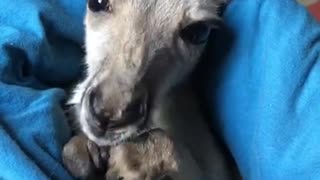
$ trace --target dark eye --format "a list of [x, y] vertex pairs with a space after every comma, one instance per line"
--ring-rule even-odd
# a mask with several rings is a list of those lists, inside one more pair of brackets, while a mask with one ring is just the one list
[[109, 2], [109, 0], [88, 0], [88, 6], [90, 10], [94, 12], [105, 11], [109, 11], [110, 7]]
[[187, 27], [181, 30], [180, 35], [183, 40], [187, 42], [191, 43], [195, 45], [200, 45], [204, 43], [208, 40], [211, 30], [211, 26], [204, 22], [197, 22], [187, 26]]

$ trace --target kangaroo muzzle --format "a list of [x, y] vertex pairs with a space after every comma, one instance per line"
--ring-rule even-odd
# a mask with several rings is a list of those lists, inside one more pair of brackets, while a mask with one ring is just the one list
[[109, 85], [118, 88], [111, 88], [106, 85], [99, 84], [95, 87], [89, 89], [86, 96], [85, 95], [86, 100], [85, 107], [90, 116], [87, 120], [88, 124], [92, 130], [93, 133], [98, 137], [104, 136], [107, 131], [116, 131], [131, 125], [139, 126], [141, 124], [145, 121], [147, 117], [148, 99], [148, 93], [145, 87], [139, 86], [133, 88], [128, 89], [126, 88], [124, 89], [116, 85]]

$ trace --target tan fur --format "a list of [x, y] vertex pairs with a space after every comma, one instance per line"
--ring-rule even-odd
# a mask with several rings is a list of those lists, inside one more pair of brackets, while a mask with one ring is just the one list
[[[192, 157], [192, 161], [197, 162], [190, 164], [189, 168], [195, 166], [203, 171], [204, 179], [230, 179], [234, 178], [229, 172], [228, 165], [207, 126], [197, 104], [198, 103], [188, 86], [173, 89], [180, 81], [184, 80], [197, 63], [205, 45], [192, 45], [183, 41], [179, 35], [180, 30], [195, 22], [204, 21], [214, 27], [213, 21], [219, 20], [217, 12], [222, 0], [110, 0], [111, 12], [92, 12], [88, 10], [85, 18], [86, 34], [86, 55], [87, 75], [83, 82], [78, 85], [70, 101], [77, 109], [77, 116], [81, 129], [89, 138], [100, 146], [116, 144], [131, 137], [138, 136], [141, 130], [136, 123], [111, 132], [105, 132], [104, 136], [97, 137], [87, 122], [95, 118], [88, 112], [89, 92], [98, 88], [102, 91], [101, 99], [114, 120], [122, 117], [124, 111], [142, 89], [147, 91], [149, 97], [152, 101], [152, 108], [148, 110], [150, 115], [145, 129], [157, 127], [164, 130], [182, 144], [185, 149]], [[143, 163], [150, 163], [151, 159], [146, 158]]]
[[[168, 175], [175, 180], [190, 180], [199, 179], [201, 175], [200, 169], [195, 166], [190, 154], [179, 144], [174, 142], [166, 133], [161, 130], [151, 130], [151, 131], [141, 135], [133, 140], [127, 141], [119, 145], [108, 148], [98, 150], [98, 147], [93, 147], [90, 141], [83, 135], [78, 135], [72, 138], [65, 146], [63, 150], [63, 160], [65, 165], [75, 177], [83, 179], [96, 179], [117, 180], [121, 178], [125, 180], [153, 180], [165, 175]], [[102, 153], [106, 153], [106, 150], [110, 157], [108, 160], [100, 160], [107, 165], [101, 172], [97, 172], [97, 166], [99, 166], [100, 161], [98, 156]]]
[[167, 136], [164, 132], [158, 131], [152, 131], [143, 137], [139, 137], [137, 140], [127, 142], [111, 149], [110, 154], [109, 167], [106, 178], [115, 176], [122, 177], [127, 180], [152, 180], [167, 174], [175, 180], [192, 180], [200, 178], [201, 174], [199, 169], [195, 166], [192, 165], [195, 164], [189, 153], [182, 148], [178, 147], [179, 145], [173, 142], [171, 138]]

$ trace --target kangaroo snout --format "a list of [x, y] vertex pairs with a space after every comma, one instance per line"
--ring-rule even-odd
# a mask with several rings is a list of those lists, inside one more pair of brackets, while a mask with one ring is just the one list
[[[99, 137], [103, 137], [107, 131], [109, 132], [114, 131], [118, 131], [131, 125], [138, 126], [142, 124], [146, 118], [147, 114], [148, 94], [146, 88], [142, 86], [138, 86], [133, 88], [125, 88], [110, 84], [107, 83], [107, 85], [100, 84], [97, 86], [88, 90], [87, 95], [83, 98], [86, 98], [86, 103], [87, 112], [91, 115], [88, 115], [92, 118], [88, 118], [88, 124], [95, 136]], [[114, 87], [116, 88], [109, 88]]]

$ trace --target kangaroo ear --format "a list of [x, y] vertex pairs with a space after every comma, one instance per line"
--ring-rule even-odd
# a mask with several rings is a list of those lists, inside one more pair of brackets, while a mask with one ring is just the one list
[[109, 0], [88, 0], [88, 5], [89, 9], [93, 12], [105, 11], [109, 11], [110, 7], [109, 2]]

